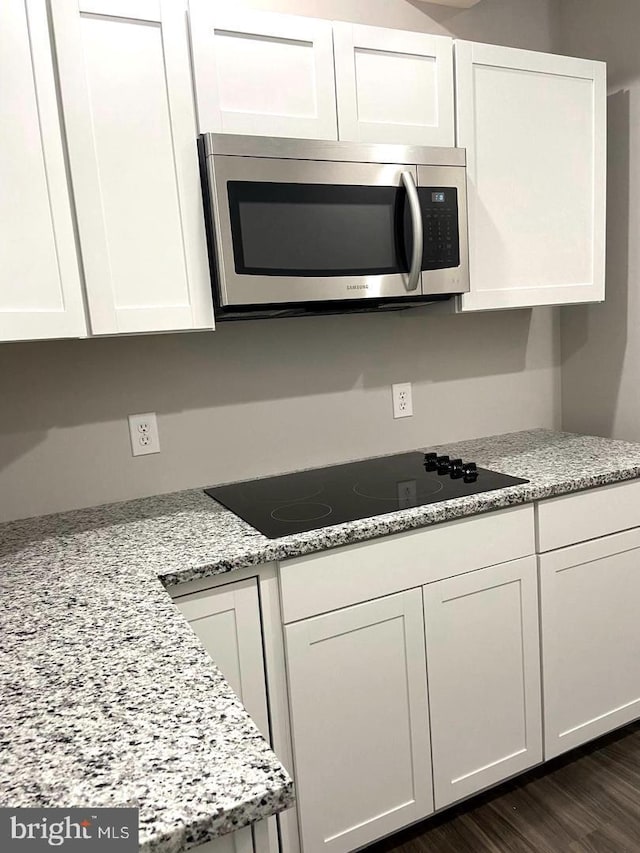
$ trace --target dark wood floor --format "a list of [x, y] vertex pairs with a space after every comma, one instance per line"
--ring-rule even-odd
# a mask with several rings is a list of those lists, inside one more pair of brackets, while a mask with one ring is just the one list
[[636, 723], [552, 762], [475, 799], [369, 847], [365, 853], [515, 853], [640, 853], [640, 723]]

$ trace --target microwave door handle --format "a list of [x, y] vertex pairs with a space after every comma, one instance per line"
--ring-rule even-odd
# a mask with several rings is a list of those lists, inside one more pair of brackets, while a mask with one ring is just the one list
[[420, 278], [421, 272], [423, 249], [423, 227], [421, 209], [417, 190], [413, 175], [410, 171], [402, 171], [401, 178], [406, 191], [411, 215], [413, 235], [413, 244], [410, 268], [406, 288], [409, 292], [416, 290]]

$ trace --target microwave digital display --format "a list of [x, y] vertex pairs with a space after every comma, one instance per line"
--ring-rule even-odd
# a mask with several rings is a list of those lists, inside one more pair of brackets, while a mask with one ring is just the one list
[[431, 201], [437, 203], [441, 203], [445, 202], [445, 193], [443, 192], [433, 192], [431, 196]]

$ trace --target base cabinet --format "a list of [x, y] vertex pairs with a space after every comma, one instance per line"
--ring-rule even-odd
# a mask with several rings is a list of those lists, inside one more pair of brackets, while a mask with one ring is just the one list
[[425, 654], [421, 592], [417, 588], [285, 626], [294, 750], [296, 789], [304, 853], [347, 853], [430, 814], [433, 810]]
[[585, 742], [640, 717], [640, 635], [638, 609], [640, 598], [640, 528], [631, 530], [565, 548], [539, 556], [540, 567], [543, 682], [545, 714], [545, 757], [549, 759]]
[[176, 603], [209, 654], [216, 663], [266, 739], [270, 739], [268, 718], [258, 592], [256, 578], [232, 583], [177, 598]]
[[[223, 674], [266, 740], [271, 743], [262, 639], [258, 580], [254, 577], [177, 597], [175, 602], [206, 650]], [[197, 848], [202, 853], [279, 853], [277, 819], [273, 817], [213, 840]]]
[[[273, 818], [200, 846], [202, 853], [334, 853], [350, 853], [600, 735], [640, 718], [640, 634], [637, 603], [640, 599], [640, 531], [636, 481], [551, 499], [533, 506], [512, 508], [292, 559], [260, 569], [209, 590], [193, 584], [173, 597], [204, 645], [282, 759], [290, 763], [292, 746], [298, 823], [293, 809], [277, 835]], [[590, 531], [599, 537], [574, 543]], [[267, 715], [267, 681], [271, 719]]]
[[199, 853], [258, 853], [259, 848], [255, 848], [252, 827], [248, 826], [236, 831], [236, 832], [221, 836], [194, 848]]
[[424, 586], [424, 597], [435, 806], [441, 808], [520, 772], [542, 760], [542, 746], [537, 581], [536, 558], [531, 556]]

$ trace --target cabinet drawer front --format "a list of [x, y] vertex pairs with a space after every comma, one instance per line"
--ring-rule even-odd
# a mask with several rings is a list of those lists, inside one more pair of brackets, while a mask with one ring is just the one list
[[286, 640], [298, 804], [304, 853], [348, 853], [433, 812], [425, 652], [421, 594], [420, 589], [399, 594], [286, 626]]
[[286, 623], [445, 578], [535, 553], [533, 506], [521, 506], [441, 524], [425, 529], [403, 533], [286, 561], [281, 564], [280, 573], [283, 619]]
[[640, 530], [636, 529], [540, 556], [541, 619], [545, 729], [545, 758], [549, 759], [593, 738], [640, 717], [640, 623], [638, 619], [638, 602], [640, 598]]
[[537, 506], [538, 552], [544, 552], [640, 526], [640, 480], [633, 480], [575, 494], [566, 495], [540, 502]]
[[432, 584], [424, 588], [424, 598], [432, 737], [435, 806], [442, 808], [462, 798], [499, 782], [541, 761], [542, 747], [537, 580], [536, 558], [532, 556]]

